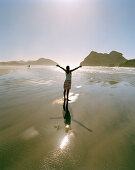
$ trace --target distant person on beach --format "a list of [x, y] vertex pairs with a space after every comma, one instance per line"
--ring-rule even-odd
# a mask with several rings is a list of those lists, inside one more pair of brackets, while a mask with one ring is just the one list
[[65, 70], [63, 67], [62, 67], [58, 65], [55, 65], [58, 67], [64, 70], [66, 74], [66, 78], [64, 84], [64, 100], [66, 100], [66, 97], [65, 96], [67, 92], [67, 101], [68, 99], [69, 91], [71, 88], [71, 84], [72, 72], [76, 70], [81, 67], [83, 66], [79, 65], [81, 66], [75, 68], [71, 70], [70, 69], [69, 65], [68, 67], [67, 65]]

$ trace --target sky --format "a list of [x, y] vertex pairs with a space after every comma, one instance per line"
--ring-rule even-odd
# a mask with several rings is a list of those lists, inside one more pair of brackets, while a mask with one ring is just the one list
[[42, 57], [54, 60], [60, 64], [73, 64], [77, 65], [92, 51], [108, 53], [114, 50], [122, 53], [125, 58], [130, 59], [135, 58], [135, 0], [0, 0], [0, 61], [19, 60], [35, 60]]

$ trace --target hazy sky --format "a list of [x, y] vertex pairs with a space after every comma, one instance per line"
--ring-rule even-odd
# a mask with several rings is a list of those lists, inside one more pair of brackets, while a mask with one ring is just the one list
[[54, 60], [61, 64], [79, 64], [92, 50], [94, 51], [107, 53], [113, 50], [121, 52], [127, 59], [135, 58], [135, 0], [0, 0], [0, 61], [15, 60], [24, 60], [37, 59], [41, 57], [49, 58]]

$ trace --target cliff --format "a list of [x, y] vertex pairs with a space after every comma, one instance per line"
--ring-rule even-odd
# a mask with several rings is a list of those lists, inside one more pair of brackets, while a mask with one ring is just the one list
[[127, 61], [123, 56], [121, 53], [114, 51], [110, 52], [109, 54], [105, 53], [99, 53], [92, 51], [81, 63], [82, 66], [110, 66], [108, 67], [113, 66], [118, 66], [122, 63]]
[[135, 67], [135, 59], [131, 59], [133, 60], [127, 60], [127, 61], [120, 64], [119, 66], [122, 67]]

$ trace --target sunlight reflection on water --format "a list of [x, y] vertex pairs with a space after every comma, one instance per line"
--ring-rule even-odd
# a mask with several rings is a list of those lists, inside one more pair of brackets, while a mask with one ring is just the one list
[[67, 134], [62, 140], [60, 145], [60, 149], [62, 149], [68, 144], [69, 140], [69, 138]]
[[[76, 102], [79, 96], [79, 94], [78, 93], [74, 94], [72, 91], [69, 95], [69, 101], [70, 99], [69, 103], [73, 103]], [[64, 99], [62, 98], [58, 99], [57, 99], [52, 102], [53, 106], [55, 104], [63, 104]]]
[[75, 136], [74, 135], [73, 132], [71, 132], [65, 135], [65, 136], [61, 141], [60, 145], [60, 149], [64, 149], [69, 143], [71, 139], [71, 137]]

